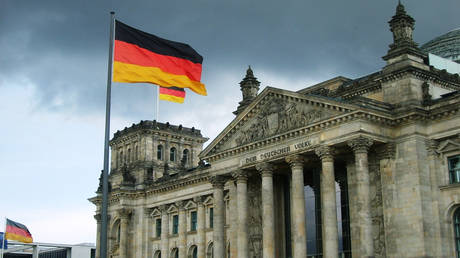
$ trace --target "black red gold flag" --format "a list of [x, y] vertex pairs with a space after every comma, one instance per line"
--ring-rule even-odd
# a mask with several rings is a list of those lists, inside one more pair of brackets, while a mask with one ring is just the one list
[[207, 95], [205, 85], [201, 83], [202, 62], [203, 58], [193, 48], [186, 44], [167, 40], [131, 27], [119, 21], [115, 21], [114, 63], [113, 64], [113, 81], [117, 82], [140, 83], [152, 83], [164, 87], [170, 87], [189, 88], [193, 91], [201, 95]]
[[33, 239], [31, 234], [25, 225], [22, 224], [8, 219], [6, 219], [5, 239], [14, 240], [26, 243], [32, 243]]
[[159, 92], [159, 99], [162, 100], [178, 103], [183, 103], [186, 93], [184, 89], [183, 88], [175, 87], [170, 87], [168, 88], [164, 87], [160, 87]]

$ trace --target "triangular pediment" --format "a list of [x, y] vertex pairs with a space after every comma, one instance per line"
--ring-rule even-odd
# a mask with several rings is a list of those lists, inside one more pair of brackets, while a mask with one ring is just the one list
[[266, 139], [316, 123], [356, 110], [355, 106], [326, 97], [310, 95], [269, 87], [266, 87], [252, 103], [229, 124], [200, 155], [202, 157], [213, 155], [220, 152]]
[[454, 151], [459, 151], [460, 149], [460, 143], [455, 142], [451, 140], [444, 141], [446, 142], [441, 143], [437, 150], [438, 153], [444, 153]]

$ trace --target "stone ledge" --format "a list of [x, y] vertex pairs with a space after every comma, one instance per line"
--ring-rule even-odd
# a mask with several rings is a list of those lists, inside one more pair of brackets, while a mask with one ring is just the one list
[[442, 191], [444, 191], [454, 189], [460, 189], [460, 183], [452, 183], [452, 184], [441, 186], [438, 188]]

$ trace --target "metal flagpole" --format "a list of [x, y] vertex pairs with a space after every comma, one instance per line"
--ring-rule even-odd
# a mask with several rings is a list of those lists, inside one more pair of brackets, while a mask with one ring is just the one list
[[159, 92], [160, 86], [155, 87], [157, 88], [156, 90], [157, 94], [155, 95], [157, 95], [156, 108], [156, 119], [158, 123], [159, 121], [159, 99], [160, 101], [159, 95], [160, 93]]
[[102, 182], [103, 180], [102, 189], [102, 199], [101, 222], [100, 245], [99, 247], [100, 251], [100, 258], [107, 258], [107, 227], [108, 195], [108, 185], [109, 155], [109, 145], [110, 123], [111, 94], [112, 73], [113, 53], [114, 32], [115, 20], [115, 12], [111, 11], [110, 14], [110, 30], [109, 49], [108, 70], [107, 85], [106, 108], [105, 140], [104, 145], [104, 164]]

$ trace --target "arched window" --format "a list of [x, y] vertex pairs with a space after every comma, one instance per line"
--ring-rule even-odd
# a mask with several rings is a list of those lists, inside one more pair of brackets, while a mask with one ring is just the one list
[[179, 255], [178, 248], [173, 248], [171, 252], [171, 253], [170, 257], [173, 258], [179, 258]]
[[131, 149], [128, 149], [127, 158], [127, 163], [130, 163], [131, 161]]
[[206, 258], [214, 258], [213, 246], [213, 242], [211, 242], [208, 246], [206, 254]]
[[135, 152], [134, 155], [135, 155], [134, 159], [137, 160], [138, 160], [139, 156], [138, 155], [138, 150], [139, 152], [138, 147], [136, 144], [135, 148]]
[[456, 257], [459, 258], [460, 256], [460, 208], [457, 208], [453, 215], [454, 229], [455, 243]]
[[158, 145], [157, 150], [157, 159], [159, 160], [163, 160], [163, 147], [162, 145]]
[[117, 243], [120, 243], [121, 235], [121, 224], [118, 224], [117, 229]]
[[176, 148], [174, 147], [173, 146], [170, 150], [170, 161], [175, 162], [176, 160]]
[[188, 255], [187, 257], [190, 258], [197, 258], [197, 246], [195, 245], [193, 245], [189, 248]]
[[189, 157], [189, 151], [188, 149], [184, 149], [182, 154], [182, 158], [181, 163], [185, 165], [186, 164], [188, 163]]
[[158, 250], [154, 253], [154, 258], [161, 258], [161, 252], [162, 251]]

